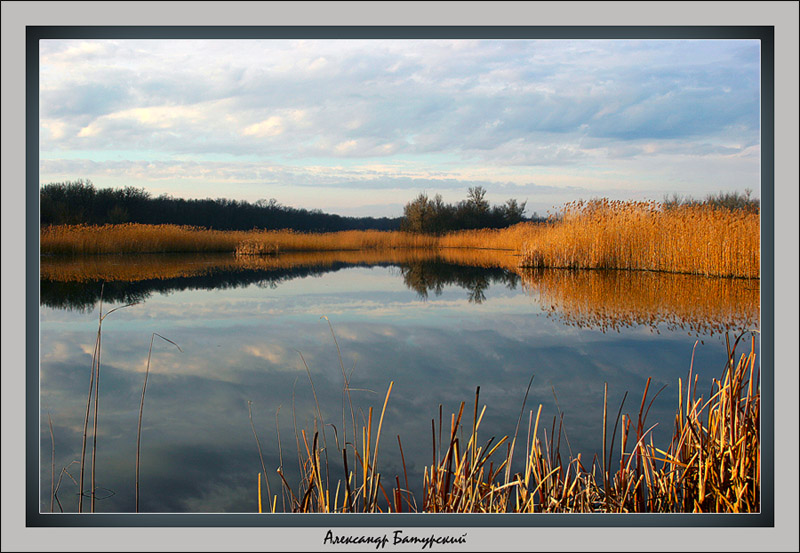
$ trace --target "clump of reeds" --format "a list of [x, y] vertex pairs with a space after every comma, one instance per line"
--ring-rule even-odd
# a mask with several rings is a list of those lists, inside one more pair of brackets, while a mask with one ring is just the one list
[[761, 457], [760, 452], [760, 413], [759, 368], [756, 363], [755, 336], [751, 336], [751, 352], [735, 360], [735, 346], [729, 350], [729, 357], [722, 378], [714, 381], [709, 399], [697, 396], [697, 377], [692, 383], [691, 372], [685, 385], [679, 389], [680, 405], [675, 421], [675, 435], [668, 451], [664, 453], [664, 467], [674, 469], [669, 471], [662, 470], [658, 483], [661, 494], [656, 498], [674, 511], [709, 512], [757, 512], [760, 508]]
[[[302, 446], [298, 445], [303, 471], [298, 495], [292, 492], [292, 512], [307, 512], [545, 513], [594, 513], [758, 512], [760, 508], [760, 406], [759, 375], [753, 334], [750, 352], [735, 359], [736, 342], [729, 352], [722, 377], [713, 381], [708, 399], [697, 394], [697, 377], [692, 381], [692, 366], [686, 384], [679, 380], [679, 396], [673, 438], [663, 449], [655, 445], [647, 418], [651, 404], [663, 389], [649, 398], [649, 378], [636, 417], [623, 413], [624, 397], [611, 430], [607, 386], [604, 400], [602, 460], [594, 456], [587, 468], [581, 456], [562, 458], [561, 446], [563, 414], [553, 420], [548, 434], [541, 419], [542, 407], [529, 414], [525, 456], [521, 470], [511, 473], [520, 421], [510, 442], [508, 436], [483, 442], [477, 437], [486, 406], [479, 411], [479, 388], [470, 420], [464, 421], [465, 402], [451, 417], [446, 442], [441, 439], [443, 427], [441, 405], [439, 415], [439, 439], [437, 443], [435, 419], [431, 423], [433, 438], [433, 463], [424, 470], [422, 499], [420, 508], [409, 489], [407, 473], [404, 487], [396, 475], [394, 485], [382, 483], [376, 468], [380, 423], [372, 450], [372, 410], [362, 433], [362, 448], [352, 450], [357, 468], [351, 471], [347, 449], [343, 450], [344, 477], [332, 490], [324, 478], [323, 452], [317, 431], [312, 437], [303, 432]], [[619, 434], [618, 466], [613, 447]], [[383, 421], [391, 385], [380, 417]]]
[[[377, 465], [382, 426], [393, 383], [390, 383], [376, 428], [373, 424], [373, 408], [369, 407], [366, 424], [361, 428], [361, 435], [354, 434], [351, 441], [344, 440], [340, 442], [338, 434], [335, 441], [337, 454], [341, 454], [343, 478], [338, 480], [334, 489], [330, 478], [329, 457], [324, 435], [317, 429], [311, 433], [301, 429], [298, 439], [298, 459], [301, 471], [299, 482], [296, 488], [287, 481], [283, 465], [277, 471], [283, 487], [284, 503], [288, 498], [288, 512], [336, 513], [357, 512], [367, 513], [384, 512], [386, 503], [394, 504], [387, 494]], [[271, 511], [275, 512], [278, 495], [271, 497]], [[320, 427], [325, 428], [320, 420]], [[259, 498], [261, 493], [259, 484]]]
[[758, 278], [760, 274], [760, 217], [757, 211], [723, 209], [708, 205], [687, 205], [667, 209], [655, 202], [613, 201], [603, 200], [572, 202], [566, 205], [560, 218], [539, 227], [522, 249], [522, 267], [540, 267], [649, 270], [717, 276]]
[[247, 239], [242, 241], [238, 244], [234, 253], [237, 256], [273, 256], [278, 254], [279, 250], [277, 244], [273, 244], [266, 242], [251, 239]]
[[480, 229], [453, 231], [441, 236], [438, 243], [441, 248], [460, 248], [506, 250], [519, 251], [525, 243], [531, 240], [541, 225], [529, 222], [521, 222], [506, 228], [496, 229]]

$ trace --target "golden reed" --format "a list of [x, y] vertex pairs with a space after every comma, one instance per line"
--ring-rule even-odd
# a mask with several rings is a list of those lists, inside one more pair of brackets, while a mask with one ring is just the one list
[[235, 252], [241, 247], [246, 252], [322, 251], [409, 248], [449, 249], [454, 248], [509, 250], [521, 254], [519, 265], [529, 267], [644, 270], [712, 276], [760, 278], [760, 217], [757, 211], [720, 209], [705, 205], [683, 206], [667, 209], [655, 202], [612, 201], [604, 200], [567, 203], [560, 218], [543, 224], [522, 223], [503, 229], [484, 229], [452, 232], [442, 236], [423, 235], [394, 231], [347, 231], [332, 233], [302, 233], [289, 230], [271, 231], [222, 231], [174, 225], [156, 225], [50, 226], [41, 228], [40, 249], [42, 254], [172, 253], [184, 252]]
[[730, 277], [758, 278], [760, 274], [760, 216], [756, 211], [722, 209], [705, 206], [682, 206], [666, 210], [654, 202], [594, 200], [567, 204], [560, 219], [542, 226], [532, 234], [522, 248], [522, 265], [528, 267], [610, 269], [631, 269]]
[[435, 247], [436, 237], [401, 232], [379, 231], [345, 231], [333, 233], [303, 233], [290, 230], [268, 231], [262, 230], [240, 231], [220, 231], [188, 226], [124, 224], [95, 226], [83, 225], [65, 225], [42, 227], [40, 235], [40, 253], [45, 254], [79, 254], [140, 253], [236, 252], [238, 247], [243, 244], [255, 249], [262, 243], [264, 252], [351, 250], [382, 248], [400, 248]]

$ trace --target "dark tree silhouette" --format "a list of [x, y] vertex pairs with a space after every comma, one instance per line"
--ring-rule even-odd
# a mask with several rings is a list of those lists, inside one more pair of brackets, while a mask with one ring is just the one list
[[98, 190], [90, 180], [80, 180], [46, 184], [40, 190], [40, 221], [41, 225], [62, 224], [94, 224], [117, 223], [166, 224], [186, 225], [224, 230], [275, 229], [287, 229], [324, 232], [344, 230], [397, 230], [400, 226], [401, 218], [346, 217], [317, 210], [299, 209], [281, 205], [276, 199], [261, 199], [254, 203], [227, 199], [202, 199], [190, 200], [164, 195], [153, 198], [146, 190], [130, 187], [120, 189], [104, 188]]
[[424, 192], [405, 206], [401, 229], [410, 232], [440, 234], [455, 230], [489, 228], [503, 228], [526, 220], [524, 213], [527, 201], [520, 203], [515, 199], [508, 199], [505, 204], [492, 207], [485, 198], [486, 190], [479, 186], [469, 188], [468, 198], [455, 205], [445, 204], [438, 193], [432, 200]]

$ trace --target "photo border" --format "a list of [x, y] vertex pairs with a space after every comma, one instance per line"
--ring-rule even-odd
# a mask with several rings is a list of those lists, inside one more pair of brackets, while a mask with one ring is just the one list
[[[109, 526], [188, 527], [194, 526], [373, 527], [389, 525], [423, 527], [461, 526], [476, 527], [625, 527], [632, 526], [655, 527], [693, 526], [708, 527], [772, 526], [774, 522], [774, 418], [774, 59], [774, 26], [438, 26], [38, 26], [26, 28], [26, 78], [27, 94], [26, 115], [26, 273], [28, 280], [26, 296], [26, 521], [28, 526], [81, 527]], [[345, 517], [323, 514], [281, 514], [268, 516], [255, 514], [39, 514], [39, 399], [38, 395], [39, 335], [38, 280], [39, 276], [38, 149], [38, 40], [49, 38], [123, 39], [132, 38], [237, 38], [288, 38], [331, 39], [395, 38], [418, 39], [430, 38], [563, 39], [757, 39], [761, 41], [761, 102], [762, 294], [761, 330], [762, 374], [762, 433], [762, 511], [758, 514], [540, 514], [531, 515], [425, 514], [350, 514]]]

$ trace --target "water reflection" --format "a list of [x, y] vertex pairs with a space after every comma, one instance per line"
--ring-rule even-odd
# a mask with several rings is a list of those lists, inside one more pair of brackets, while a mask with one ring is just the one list
[[651, 272], [629, 271], [528, 270], [522, 273], [522, 281], [525, 288], [551, 316], [570, 326], [597, 329], [604, 332], [643, 326], [656, 330], [662, 325], [671, 330], [684, 329], [695, 335], [713, 335], [728, 331], [759, 328], [760, 283], [756, 280], [699, 277], [690, 275], [670, 275]]
[[[514, 255], [480, 251], [397, 251], [381, 252], [332, 252], [246, 259], [229, 256], [161, 256], [42, 260], [40, 373], [42, 510], [49, 510], [50, 434], [46, 414], [53, 415], [57, 474], [79, 456], [101, 281], [104, 285], [104, 311], [137, 299], [145, 302], [113, 313], [104, 323], [97, 484], [115, 494], [97, 503], [100, 512], [129, 512], [133, 509], [137, 415], [151, 332], [159, 332], [183, 348], [154, 347], [144, 415], [141, 463], [142, 512], [253, 512], [256, 507], [256, 476], [262, 465], [247, 416], [250, 400], [273, 495], [281, 488], [274, 467], [284, 465], [288, 482], [298, 482], [297, 433], [304, 428], [313, 436], [318, 413], [323, 413], [328, 442], [352, 440], [349, 399], [358, 423], [372, 408], [379, 412], [389, 382], [395, 382], [384, 422], [379, 471], [389, 480], [406, 472], [418, 498], [424, 465], [431, 463], [431, 420], [458, 411], [461, 400], [471, 409], [476, 387], [481, 386], [480, 405], [487, 407], [480, 440], [514, 434], [529, 377], [535, 375], [520, 430], [541, 403], [548, 425], [563, 413], [568, 451], [588, 459], [601, 448], [603, 385], [609, 383], [609, 405], [618, 406], [625, 392], [637, 398], [650, 376], [653, 390], [668, 386], [649, 412], [655, 442], [668, 439], [677, 396], [677, 379], [686, 376], [695, 340], [685, 332], [699, 333], [706, 343], [697, 347], [693, 368], [702, 384], [719, 375], [725, 355], [723, 329], [758, 324], [758, 282], [625, 272], [517, 271]], [[77, 488], [65, 475], [59, 495], [66, 511], [75, 510]], [[341, 466], [331, 459], [331, 480], [341, 478]], [[345, 373], [353, 390], [347, 402], [342, 391]], [[401, 436], [405, 463], [401, 464], [396, 436]], [[331, 318], [335, 338], [322, 315]], [[630, 400], [623, 412], [636, 411]]]
[[447, 286], [458, 286], [468, 291], [468, 299], [470, 303], [482, 303], [486, 298], [485, 291], [493, 284], [504, 284], [508, 289], [515, 290], [521, 278], [516, 274], [500, 268], [493, 268], [473, 267], [437, 261], [427, 261], [404, 264], [400, 267], [404, 283], [422, 298], [427, 300], [429, 293], [433, 292], [436, 296], [440, 296]]
[[726, 279], [636, 271], [521, 270], [513, 253], [486, 250], [396, 250], [325, 252], [296, 252], [264, 257], [235, 257], [230, 255], [124, 256], [92, 256], [73, 258], [43, 258], [41, 265], [40, 298], [41, 305], [62, 309], [90, 310], [95, 308], [102, 292], [105, 302], [143, 302], [155, 293], [167, 294], [178, 291], [242, 288], [252, 285], [274, 288], [285, 282], [342, 270], [349, 267], [377, 267], [398, 266], [405, 284], [425, 300], [432, 294], [439, 296], [447, 286], [457, 286], [467, 291], [468, 301], [479, 304], [485, 301], [488, 287], [500, 283], [512, 291], [521, 283], [530, 296], [551, 316], [570, 326], [608, 331], [644, 326], [657, 331], [662, 322], [670, 329], [683, 329], [694, 335], [712, 335], [743, 328], [757, 329], [759, 325], [760, 281], [753, 279]]

